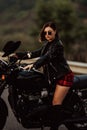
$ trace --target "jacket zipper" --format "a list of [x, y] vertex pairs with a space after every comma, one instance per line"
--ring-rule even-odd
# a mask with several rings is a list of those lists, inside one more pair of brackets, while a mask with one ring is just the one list
[[58, 72], [56, 68], [55, 68], [51, 62], [50, 63], [50, 64], [55, 71], [56, 72]]

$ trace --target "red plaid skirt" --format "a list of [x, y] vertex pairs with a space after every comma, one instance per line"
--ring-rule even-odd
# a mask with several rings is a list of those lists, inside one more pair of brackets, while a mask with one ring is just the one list
[[61, 78], [62, 79], [57, 80], [57, 84], [62, 86], [71, 87], [73, 84], [74, 76], [73, 72], [71, 72], [67, 74]]

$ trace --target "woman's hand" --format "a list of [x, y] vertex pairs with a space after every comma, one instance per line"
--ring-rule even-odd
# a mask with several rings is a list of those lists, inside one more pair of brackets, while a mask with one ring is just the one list
[[33, 64], [29, 65], [26, 66], [22, 68], [25, 70], [29, 70], [28, 69], [30, 70], [33, 66]]

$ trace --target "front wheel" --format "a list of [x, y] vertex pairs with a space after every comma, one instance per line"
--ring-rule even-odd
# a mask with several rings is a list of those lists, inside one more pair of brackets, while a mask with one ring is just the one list
[[6, 105], [4, 101], [2, 101], [4, 100], [0, 98], [0, 130], [4, 130], [3, 129], [5, 125], [8, 113], [8, 110]]

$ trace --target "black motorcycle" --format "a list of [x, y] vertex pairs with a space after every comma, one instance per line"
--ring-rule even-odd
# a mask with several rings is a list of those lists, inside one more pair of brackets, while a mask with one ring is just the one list
[[[9, 92], [8, 99], [9, 103], [14, 114], [18, 122], [21, 123], [24, 128], [39, 128], [43, 129], [48, 126], [49, 128], [52, 121], [49, 114], [50, 113], [47, 113], [48, 108], [51, 106], [52, 99], [53, 97], [54, 89], [53, 85], [49, 84], [49, 83], [45, 76], [43, 72], [35, 69], [25, 70], [22, 68], [26, 65], [19, 60], [18, 60], [11, 56], [11, 54], [15, 52], [16, 50], [20, 45], [20, 41], [16, 42], [10, 41], [4, 46], [3, 50], [4, 54], [3, 55], [1, 60], [0, 58], [0, 96], [1, 96], [3, 92], [5, 88], [8, 88], [8, 94]], [[87, 75], [76, 75], [75, 74], [73, 87], [71, 88], [64, 100], [62, 105], [64, 109], [63, 110], [64, 115], [65, 114], [64, 119], [59, 123], [58, 124], [58, 129], [61, 125], [65, 125], [65, 127], [69, 130], [87, 130]], [[5, 124], [8, 114], [8, 110], [6, 105], [2, 97], [0, 97], [0, 130], [2, 130]], [[7, 61], [5, 58], [5, 60], [2, 58], [7, 57]]]

